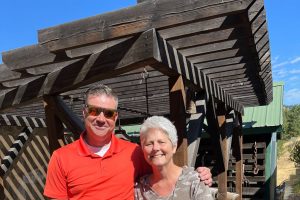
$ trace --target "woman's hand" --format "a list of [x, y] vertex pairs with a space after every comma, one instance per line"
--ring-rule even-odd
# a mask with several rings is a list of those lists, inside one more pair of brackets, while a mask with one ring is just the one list
[[199, 167], [195, 170], [197, 171], [201, 181], [202, 181], [206, 184], [205, 185], [211, 186], [212, 184], [212, 175], [210, 169], [206, 167]]

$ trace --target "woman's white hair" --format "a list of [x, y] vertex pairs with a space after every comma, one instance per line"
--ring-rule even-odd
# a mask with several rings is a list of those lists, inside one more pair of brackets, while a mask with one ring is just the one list
[[169, 138], [173, 145], [173, 146], [177, 146], [177, 142], [178, 140], [176, 127], [174, 126], [170, 120], [164, 117], [160, 116], [153, 116], [148, 118], [147, 118], [141, 126], [140, 133], [140, 137], [143, 138], [145, 134], [146, 135], [150, 128], [151, 129], [159, 129], [163, 131]]

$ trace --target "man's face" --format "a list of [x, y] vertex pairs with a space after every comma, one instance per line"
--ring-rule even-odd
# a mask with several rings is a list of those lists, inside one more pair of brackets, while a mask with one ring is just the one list
[[90, 113], [89, 115], [88, 109], [91, 108], [92, 109], [98, 109], [100, 108], [110, 110], [116, 110], [117, 106], [116, 102], [114, 98], [106, 95], [89, 95], [87, 98], [86, 104], [90, 107], [86, 108], [84, 108], [83, 112], [85, 125], [87, 133], [87, 142], [91, 145], [96, 146], [100, 146], [110, 141], [110, 140], [115, 128], [115, 123], [117, 119], [118, 115], [117, 113], [113, 116], [105, 116], [105, 111], [101, 112], [97, 115]]

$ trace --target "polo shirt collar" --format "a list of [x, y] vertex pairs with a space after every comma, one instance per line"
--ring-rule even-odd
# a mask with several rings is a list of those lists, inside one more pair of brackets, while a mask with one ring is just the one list
[[[112, 134], [111, 143], [110, 147], [106, 153], [105, 153], [104, 157], [110, 156], [121, 151], [123, 148], [119, 141], [120, 139], [115, 136], [116, 135]], [[79, 146], [78, 151], [79, 155], [84, 156], [93, 156], [95, 155], [91, 152], [90, 151], [86, 145], [84, 139], [85, 134], [87, 134], [85, 130], [80, 136], [79, 141]]]

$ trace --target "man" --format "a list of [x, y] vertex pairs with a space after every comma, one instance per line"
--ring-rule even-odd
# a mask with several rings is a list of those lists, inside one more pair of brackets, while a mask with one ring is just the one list
[[[114, 134], [115, 125], [118, 115], [117, 111], [118, 101], [117, 97], [110, 88], [101, 84], [92, 87], [86, 91], [85, 105], [83, 111], [84, 121], [86, 130], [81, 134], [80, 139], [55, 151], [52, 155], [49, 163], [44, 193], [45, 196], [55, 199], [89, 199], [93, 200], [97, 199], [134, 200], [134, 182], [141, 176], [150, 172], [150, 168], [144, 159], [141, 149], [138, 145], [117, 138]], [[201, 179], [205, 179], [208, 184], [211, 184], [211, 175], [207, 168], [199, 168]]]

